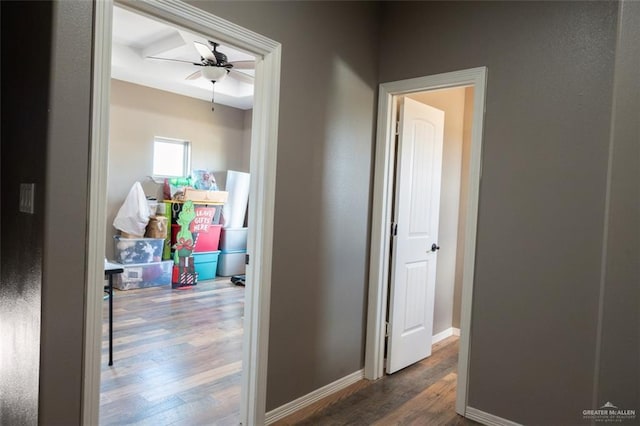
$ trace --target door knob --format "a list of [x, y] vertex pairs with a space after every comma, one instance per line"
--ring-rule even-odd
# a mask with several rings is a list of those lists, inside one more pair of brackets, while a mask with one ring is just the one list
[[438, 247], [434, 242], [431, 247], [431, 252], [435, 252], [440, 249], [439, 245]]

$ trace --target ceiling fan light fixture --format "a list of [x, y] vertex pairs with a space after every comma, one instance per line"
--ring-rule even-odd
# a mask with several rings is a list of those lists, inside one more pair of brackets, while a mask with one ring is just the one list
[[227, 69], [222, 67], [210, 66], [206, 66], [201, 69], [202, 76], [206, 79], [211, 81], [218, 82], [222, 80], [227, 74]]

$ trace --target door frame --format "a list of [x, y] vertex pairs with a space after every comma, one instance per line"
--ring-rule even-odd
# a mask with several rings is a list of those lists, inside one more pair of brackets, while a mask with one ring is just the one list
[[[115, 0], [118, 5], [140, 13], [150, 15], [213, 38], [256, 55], [256, 69], [251, 139], [250, 170], [252, 175], [249, 199], [249, 217], [253, 220], [248, 235], [248, 253], [252, 256], [246, 272], [248, 282], [259, 284], [246, 286], [245, 299], [241, 411], [240, 422], [244, 425], [263, 424], [265, 416], [268, 338], [276, 171], [281, 49], [280, 43], [178, 0]], [[105, 254], [106, 226], [106, 203], [111, 66], [111, 44], [113, 0], [101, 0], [94, 3], [94, 18], [92, 104], [89, 210], [87, 251], [88, 249], [84, 345], [82, 418], [84, 424], [99, 424], [102, 323], [102, 288], [95, 283], [102, 283], [104, 278], [103, 265]]]
[[380, 84], [379, 92], [372, 216], [369, 280], [368, 313], [364, 373], [366, 379], [375, 380], [384, 376], [384, 360], [390, 257], [392, 212], [395, 166], [395, 119], [397, 112], [395, 97], [416, 92], [467, 86], [474, 86], [474, 97], [470, 155], [466, 222], [461, 310], [461, 331], [459, 351], [456, 405], [456, 412], [464, 416], [467, 408], [467, 401], [472, 304], [480, 181], [482, 171], [481, 167], [482, 143], [487, 77], [487, 67], [469, 69]]

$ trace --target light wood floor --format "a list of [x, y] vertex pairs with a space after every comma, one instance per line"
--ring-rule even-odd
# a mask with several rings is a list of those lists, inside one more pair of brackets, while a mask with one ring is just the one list
[[455, 412], [455, 395], [458, 348], [458, 337], [451, 337], [433, 346], [432, 356], [412, 366], [374, 382], [361, 381], [345, 389], [338, 394], [320, 401], [276, 423], [280, 426], [291, 425], [374, 425], [378, 426], [397, 425], [431, 426], [448, 425], [477, 425], [478, 423], [458, 416]]
[[160, 287], [114, 292], [114, 366], [108, 367], [108, 301], [104, 301], [100, 419], [100, 425], [126, 425], [130, 424], [151, 425], [238, 425], [241, 371], [244, 298], [244, 288], [231, 284], [228, 279], [205, 281], [188, 290], [175, 290]]

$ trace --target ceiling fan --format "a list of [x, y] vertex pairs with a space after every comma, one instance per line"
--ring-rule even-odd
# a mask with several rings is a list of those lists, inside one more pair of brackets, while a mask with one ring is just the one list
[[[200, 78], [204, 78], [211, 81], [213, 85], [228, 76], [244, 83], [253, 84], [254, 82], [253, 76], [237, 71], [239, 69], [251, 69], [255, 68], [255, 61], [239, 61], [229, 62], [227, 56], [223, 53], [217, 50], [219, 43], [208, 40], [210, 47], [200, 42], [194, 41], [194, 46], [201, 58], [200, 62], [195, 62], [178, 59], [155, 57], [150, 56], [146, 58], [152, 59], [188, 63], [201, 68], [184, 78], [187, 80], [194, 80]], [[212, 96], [212, 105], [214, 100]]]

